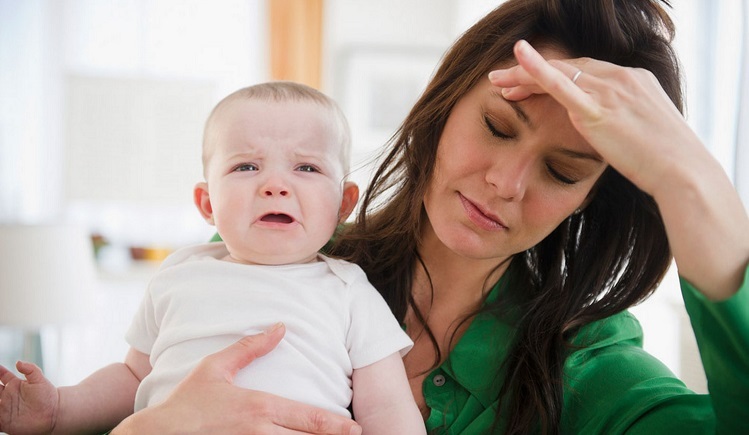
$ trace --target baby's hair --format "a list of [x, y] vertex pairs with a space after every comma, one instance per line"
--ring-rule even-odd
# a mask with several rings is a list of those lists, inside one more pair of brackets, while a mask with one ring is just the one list
[[202, 160], [205, 174], [212, 149], [211, 142], [211, 127], [214, 117], [225, 107], [230, 103], [237, 100], [255, 100], [279, 102], [290, 101], [308, 101], [320, 104], [321, 106], [330, 110], [338, 130], [338, 134], [341, 145], [341, 160], [345, 174], [349, 173], [351, 140], [350, 128], [344, 114], [337, 103], [333, 99], [322, 92], [309, 86], [300, 83], [288, 81], [270, 81], [242, 88], [230, 94], [221, 100], [213, 109], [207, 119], [204, 127]]

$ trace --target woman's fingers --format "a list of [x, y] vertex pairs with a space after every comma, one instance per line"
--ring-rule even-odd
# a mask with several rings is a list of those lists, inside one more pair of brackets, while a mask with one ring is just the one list
[[284, 405], [278, 406], [275, 423], [279, 426], [291, 431], [289, 433], [352, 435], [360, 435], [362, 432], [361, 427], [352, 420], [344, 417], [321, 409], [291, 401], [285, 401]]
[[245, 337], [226, 348], [218, 352], [205, 357], [197, 367], [191, 372], [190, 376], [199, 378], [203, 381], [222, 380], [231, 383], [239, 370], [245, 367], [257, 358], [266, 354], [276, 347], [285, 334], [285, 326], [281, 323], [277, 323], [260, 334]]
[[[562, 82], [569, 81], [576, 85], [582, 74], [576, 76], [577, 72], [584, 71], [592, 68], [601, 69], [601, 65], [594, 65], [598, 63], [605, 63], [588, 58], [568, 59], [545, 59], [532, 47], [525, 41], [518, 41], [514, 48], [515, 55], [522, 63], [508, 68], [500, 69], [490, 72], [489, 79], [495, 86], [502, 87], [508, 91], [520, 87], [534, 91], [531, 93], [547, 93], [547, 91], [539, 85], [539, 79], [538, 75], [542, 68], [548, 65], [559, 71], [562, 77], [558, 77], [558, 73], [547, 69], [545, 76], [557, 77]], [[525, 65], [530, 66], [529, 62], [535, 65], [533, 74]]]
[[[595, 115], [593, 100], [583, 89], [583, 82], [592, 80], [592, 76], [585, 74], [585, 70], [589, 63], [590, 59], [581, 59], [565, 61], [557, 60], [548, 61], [524, 40], [515, 43], [514, 52], [519, 65], [513, 68], [511, 72], [505, 75], [504, 80], [496, 80], [496, 73], [489, 77], [493, 83], [510, 88], [519, 86], [519, 89], [510, 89], [502, 94], [509, 99], [522, 99], [533, 93], [547, 93], [572, 112], [578, 112], [590, 115]], [[576, 76], [579, 70], [583, 73]]]
[[[233, 385], [233, 380], [237, 372], [255, 359], [272, 351], [283, 337], [286, 328], [281, 324], [277, 324], [260, 334], [245, 337], [224, 349], [208, 356], [178, 385], [169, 398], [149, 411], [136, 413], [124, 421], [113, 433], [159, 432], [164, 422], [179, 421], [185, 427], [194, 427], [209, 432], [282, 434], [299, 433], [348, 435], [361, 433], [360, 427], [352, 420], [328, 411], [263, 392], [244, 389]], [[202, 411], [196, 415], [196, 408]]]

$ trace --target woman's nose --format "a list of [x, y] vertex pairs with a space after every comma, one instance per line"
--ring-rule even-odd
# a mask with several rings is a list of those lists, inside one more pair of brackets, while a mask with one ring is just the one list
[[534, 165], [531, 158], [516, 155], [511, 157], [505, 156], [492, 165], [486, 174], [486, 180], [495, 190], [498, 195], [503, 198], [510, 201], [518, 201], [522, 200], [525, 194], [532, 175], [532, 170]]

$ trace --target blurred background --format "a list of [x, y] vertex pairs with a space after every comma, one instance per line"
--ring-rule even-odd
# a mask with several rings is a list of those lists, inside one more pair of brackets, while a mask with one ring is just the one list
[[[58, 385], [75, 383], [97, 368], [123, 358], [127, 348], [122, 336], [149, 280], [164, 255], [179, 247], [208, 240], [215, 231], [200, 218], [192, 203], [192, 187], [201, 180], [200, 149], [203, 123], [211, 108], [226, 94], [243, 86], [272, 79], [296, 80], [312, 85], [337, 99], [349, 118], [353, 132], [354, 181], [365, 187], [372, 167], [367, 164], [396, 128], [423, 88], [446, 48], [459, 34], [501, 1], [471, 0], [91, 0], [0, 0], [0, 225], [66, 224], [83, 228], [95, 249], [94, 286], [88, 302], [80, 296], [58, 299], [51, 311], [77, 312], [71, 319], [22, 324], [3, 319], [3, 313], [25, 309], [27, 304], [50, 304], [43, 296], [21, 304], [23, 288], [0, 287], [0, 363], [11, 366], [24, 352], [29, 328], [34, 328], [49, 376]], [[678, 0], [671, 12], [677, 26], [676, 44], [683, 61], [689, 121], [721, 163], [749, 204], [749, 90], [746, 53], [748, 7], [740, 0]], [[704, 379], [673, 272], [654, 298], [633, 310], [646, 328], [646, 347], [696, 390], [705, 391]], [[18, 250], [2, 250], [0, 262], [9, 262]], [[58, 246], [60, 256], [66, 255], [65, 246]]]

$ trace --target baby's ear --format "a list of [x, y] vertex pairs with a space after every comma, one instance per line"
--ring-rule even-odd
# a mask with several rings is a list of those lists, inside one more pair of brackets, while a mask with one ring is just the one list
[[194, 202], [201, 215], [209, 224], [214, 225], [213, 213], [208, 190], [208, 185], [204, 181], [196, 184], [194, 191]]
[[339, 210], [339, 223], [344, 223], [354, 209], [359, 197], [359, 187], [353, 182], [347, 180], [344, 184], [341, 206]]

